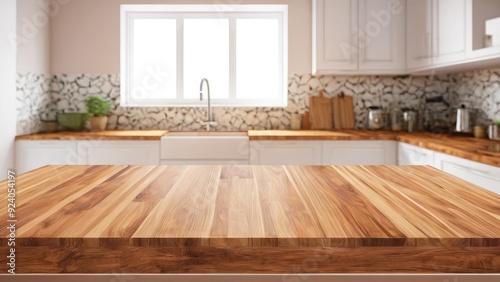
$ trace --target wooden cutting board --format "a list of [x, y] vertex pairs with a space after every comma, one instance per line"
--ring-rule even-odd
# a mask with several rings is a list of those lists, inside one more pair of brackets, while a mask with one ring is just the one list
[[310, 109], [311, 129], [321, 130], [324, 129], [332, 129], [332, 103], [330, 98], [325, 98], [323, 95], [323, 90], [319, 90], [319, 96], [310, 96]]
[[332, 100], [333, 114], [334, 129], [354, 129], [355, 127], [354, 105], [352, 96], [348, 96], [341, 92], [340, 94], [335, 96]]

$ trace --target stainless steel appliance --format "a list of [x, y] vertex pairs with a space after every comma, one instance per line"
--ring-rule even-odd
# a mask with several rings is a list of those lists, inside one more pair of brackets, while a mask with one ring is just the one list
[[453, 133], [467, 135], [472, 135], [473, 119], [473, 112], [472, 110], [467, 108], [463, 103], [460, 107], [456, 108], [452, 114], [451, 116], [452, 118], [452, 123]]
[[488, 126], [488, 138], [492, 140], [500, 140], [500, 125], [498, 124], [493, 124]]

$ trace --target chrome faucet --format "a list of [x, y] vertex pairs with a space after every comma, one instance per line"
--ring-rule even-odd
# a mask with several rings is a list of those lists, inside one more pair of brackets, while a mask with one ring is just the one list
[[204, 100], [203, 99], [203, 83], [205, 82], [207, 86], [208, 101], [207, 110], [207, 121], [202, 124], [207, 124], [207, 131], [210, 131], [210, 126], [217, 126], [217, 122], [212, 120], [211, 107], [210, 88], [208, 79], [204, 78], [203, 78], [200, 83], [200, 101]]

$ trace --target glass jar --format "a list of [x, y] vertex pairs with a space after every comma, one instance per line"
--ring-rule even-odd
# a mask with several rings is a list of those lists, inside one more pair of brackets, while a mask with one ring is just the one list
[[391, 128], [391, 130], [397, 132], [401, 131], [402, 127], [402, 114], [401, 110], [397, 109], [393, 109], [390, 114]]

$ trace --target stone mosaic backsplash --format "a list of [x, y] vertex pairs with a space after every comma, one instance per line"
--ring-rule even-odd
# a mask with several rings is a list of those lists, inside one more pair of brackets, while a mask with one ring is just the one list
[[[463, 102], [479, 110], [479, 124], [491, 119], [500, 119], [500, 69], [467, 72], [458, 74], [420, 77], [405, 76], [397, 77], [371, 76], [323, 76], [297, 75], [289, 78], [289, 102], [287, 108], [213, 108], [213, 112], [218, 124], [216, 130], [227, 131], [243, 131], [251, 129], [290, 129], [291, 114], [301, 114], [309, 109], [309, 97], [316, 94], [318, 89], [323, 88], [327, 97], [332, 97], [341, 92], [354, 97], [356, 126], [361, 129], [366, 127], [367, 114], [369, 106], [381, 106], [387, 110], [394, 105], [417, 109], [421, 109], [426, 98], [443, 97], [453, 108]], [[29, 73], [17, 75], [18, 123], [17, 134], [25, 134], [42, 131], [41, 119], [55, 119], [57, 112], [85, 112], [84, 100], [89, 96], [99, 94], [111, 101], [113, 105], [109, 117], [107, 128], [123, 130], [130, 129], [166, 129], [175, 131], [199, 130], [203, 128], [202, 122], [206, 117], [206, 108], [136, 108], [130, 107], [124, 108], [119, 106], [120, 86], [120, 75], [108, 75], [66, 74], [49, 76]]]

